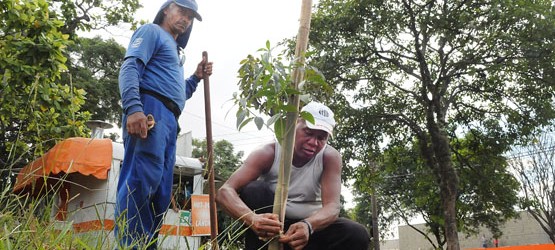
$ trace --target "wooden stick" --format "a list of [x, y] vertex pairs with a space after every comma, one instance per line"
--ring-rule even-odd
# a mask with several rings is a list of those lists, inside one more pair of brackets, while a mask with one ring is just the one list
[[[215, 250], [219, 249], [217, 238], [218, 233], [217, 228], [218, 227], [217, 220], [217, 211], [215, 199], [216, 196], [215, 183], [214, 177], [215, 173], [213, 163], [213, 152], [212, 127], [211, 116], [210, 95], [209, 76], [206, 74], [203, 75], [204, 89], [205, 110], [206, 130], [206, 136], [207, 146], [208, 162], [207, 160], [208, 168], [209, 196], [210, 216], [211, 245], [211, 249]], [[203, 59], [206, 58], [206, 62], [208, 62], [208, 55], [206, 51], [202, 52]]]
[[[293, 157], [294, 147], [295, 129], [298, 116], [298, 111], [288, 112], [286, 116], [285, 132], [282, 147], [282, 153], [280, 163], [280, 170], [278, 174], [278, 182], [276, 186], [273, 213], [278, 214], [280, 221], [284, 221], [285, 217], [285, 213], [291, 169]], [[311, 10], [312, 6], [312, 0], [302, 0], [301, 13], [299, 30], [297, 36], [295, 55], [296, 62], [299, 66], [295, 68], [292, 74], [292, 84], [295, 89], [298, 89], [298, 84], [303, 81], [304, 73], [305, 54], [308, 44], [308, 37], [310, 29]], [[269, 250], [276, 250], [283, 249], [283, 245], [274, 238], [269, 245]], [[300, 101], [299, 95], [292, 95], [289, 99], [289, 103], [295, 105], [298, 109]]]

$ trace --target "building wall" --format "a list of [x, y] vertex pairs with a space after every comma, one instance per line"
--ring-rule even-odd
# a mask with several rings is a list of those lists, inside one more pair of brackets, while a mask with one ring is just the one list
[[[509, 221], [501, 227], [503, 234], [499, 239], [499, 246], [513, 246], [552, 243], [547, 235], [541, 228], [535, 219], [528, 212], [520, 212], [520, 218]], [[393, 240], [383, 241], [381, 245], [381, 250], [432, 250], [433, 248], [429, 241], [421, 234], [409, 226], [406, 225], [398, 227], [398, 231], [399, 239]], [[462, 249], [477, 248], [482, 247], [482, 242], [481, 238], [483, 234], [488, 241], [488, 247], [493, 247], [492, 233], [483, 227], [478, 235], [467, 238], [459, 232], [459, 242]], [[424, 224], [418, 224], [414, 227], [424, 232], [426, 231]], [[430, 239], [435, 243], [435, 237], [430, 234]]]
[[397, 239], [392, 239], [394, 240], [390, 240], [382, 241], [380, 243], [380, 250], [400, 250], [399, 247], [399, 240]]
[[[516, 219], [506, 223], [502, 228], [503, 236], [499, 240], [500, 247], [501, 246], [528, 245], [533, 244], [537, 244], [552, 243], [547, 235], [540, 226], [538, 222], [527, 212], [520, 212], [520, 219]], [[486, 232], [486, 238], [488, 235]]]
[[192, 132], [190, 131], [179, 135], [176, 142], [176, 155], [178, 155], [186, 157], [192, 157]]

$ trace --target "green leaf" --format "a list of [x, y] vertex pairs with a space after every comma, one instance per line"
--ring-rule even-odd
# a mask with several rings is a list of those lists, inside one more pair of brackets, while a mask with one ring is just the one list
[[300, 112], [300, 114], [301, 118], [313, 124], [315, 123], [315, 120], [312, 114], [308, 112], [304, 111]]
[[271, 126], [273, 124], [279, 119], [280, 119], [281, 115], [282, 114], [276, 114], [270, 118], [267, 122], [267, 126]]
[[240, 130], [245, 126], [252, 120], [254, 119], [251, 117], [245, 120], [238, 126], [238, 130]]
[[274, 132], [276, 136], [277, 139], [280, 143], [283, 142], [284, 128], [284, 120], [280, 118], [274, 124]]
[[237, 117], [236, 126], [238, 128], [242, 127], [241, 126], [241, 124], [243, 124], [245, 119], [247, 115], [247, 112], [245, 110], [239, 109], [241, 110], [238, 110], [236, 117]]
[[285, 112], [297, 112], [298, 110], [297, 106], [296, 105], [288, 104], [289, 105], [284, 105], [280, 106], [281, 110], [283, 110]]
[[255, 117], [254, 121], [259, 131], [260, 130], [261, 130], [264, 124], [264, 120], [260, 117], [258, 116], [256, 117]]

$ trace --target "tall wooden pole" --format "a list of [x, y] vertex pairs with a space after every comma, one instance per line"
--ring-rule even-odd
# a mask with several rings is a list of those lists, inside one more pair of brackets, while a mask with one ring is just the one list
[[[372, 184], [374, 185], [372, 189], [371, 199], [372, 221], [372, 238], [374, 249], [375, 250], [380, 250], [380, 246], [378, 218], [378, 210], [376, 184]], [[376, 162], [371, 162], [372, 171], [374, 174], [378, 171]]]
[[[211, 120], [210, 92], [209, 80], [209, 76], [206, 74], [203, 75], [204, 89], [205, 111], [206, 130], [206, 134], [208, 161], [208, 171], [209, 193], [210, 218], [211, 244], [213, 250], [218, 250], [219, 248], [217, 240], [217, 234], [218, 236], [217, 227], [218, 227], [217, 220], [217, 211], [215, 199], [215, 187], [213, 159], [214, 159], [213, 154], [212, 125]], [[206, 60], [208, 63], [208, 55], [206, 51], [201, 54]]]
[[[293, 158], [295, 131], [296, 123], [298, 116], [298, 111], [294, 112], [287, 112], [286, 117], [285, 132], [282, 147], [282, 152], [280, 164], [280, 170], [278, 174], [278, 182], [276, 186], [273, 213], [278, 214], [281, 222], [285, 220], [285, 212], [292, 162]], [[295, 89], [298, 89], [298, 84], [303, 81], [304, 73], [305, 54], [308, 44], [308, 37], [310, 29], [311, 10], [312, 6], [312, 0], [302, 0], [301, 13], [299, 30], [297, 36], [295, 55], [296, 62], [299, 66], [295, 68], [292, 74], [293, 83], [291, 83]], [[276, 250], [283, 249], [283, 246], [274, 238], [269, 245], [269, 250]], [[298, 109], [300, 100], [299, 95], [292, 95], [289, 99], [289, 104], [295, 105]]]

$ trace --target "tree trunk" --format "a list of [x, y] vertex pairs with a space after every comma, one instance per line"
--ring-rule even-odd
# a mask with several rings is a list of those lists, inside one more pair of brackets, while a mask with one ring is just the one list
[[458, 234], [456, 210], [456, 204], [458, 181], [458, 177], [451, 160], [451, 152], [448, 138], [440, 127], [436, 124], [430, 128], [431, 139], [434, 155], [437, 160], [436, 174], [439, 178], [440, 195], [444, 216], [446, 244], [447, 250], [459, 250], [460, 248], [458, 238]]
[[[275, 196], [273, 209], [273, 213], [278, 214], [280, 221], [284, 222], [285, 216], [285, 212], [291, 168], [293, 158], [295, 131], [296, 123], [298, 115], [298, 111], [293, 112], [288, 112], [286, 118], [285, 132], [283, 142], [282, 153], [280, 163], [280, 170], [278, 174], [278, 182], [276, 186]], [[297, 36], [297, 41], [296, 45], [295, 56], [300, 66], [295, 68], [292, 74], [293, 83], [291, 83], [295, 89], [298, 89], [298, 84], [303, 81], [304, 73], [305, 54], [308, 44], [308, 37], [310, 29], [310, 25], [312, 0], [302, 0], [301, 13], [299, 30]], [[274, 250], [283, 249], [283, 246], [274, 237], [269, 245], [269, 250]], [[300, 100], [298, 95], [292, 95], [287, 102], [296, 106], [298, 110]]]
[[372, 249], [376, 250], [380, 250], [379, 226], [378, 223], [378, 214], [377, 195], [375, 190], [371, 197], [372, 209], [372, 240], [374, 248]]
[[[458, 237], [456, 201], [457, 197], [458, 180], [458, 176], [453, 166], [451, 155], [450, 142], [446, 132], [445, 125], [446, 125], [444, 113], [439, 98], [430, 100], [426, 112], [427, 133], [422, 131], [418, 134], [420, 147], [423, 158], [428, 166], [432, 169], [438, 183], [444, 219], [444, 225], [446, 245], [446, 250], [459, 250], [460, 248]], [[424, 97], [428, 91], [423, 91]], [[432, 86], [431, 83], [426, 86]]]

